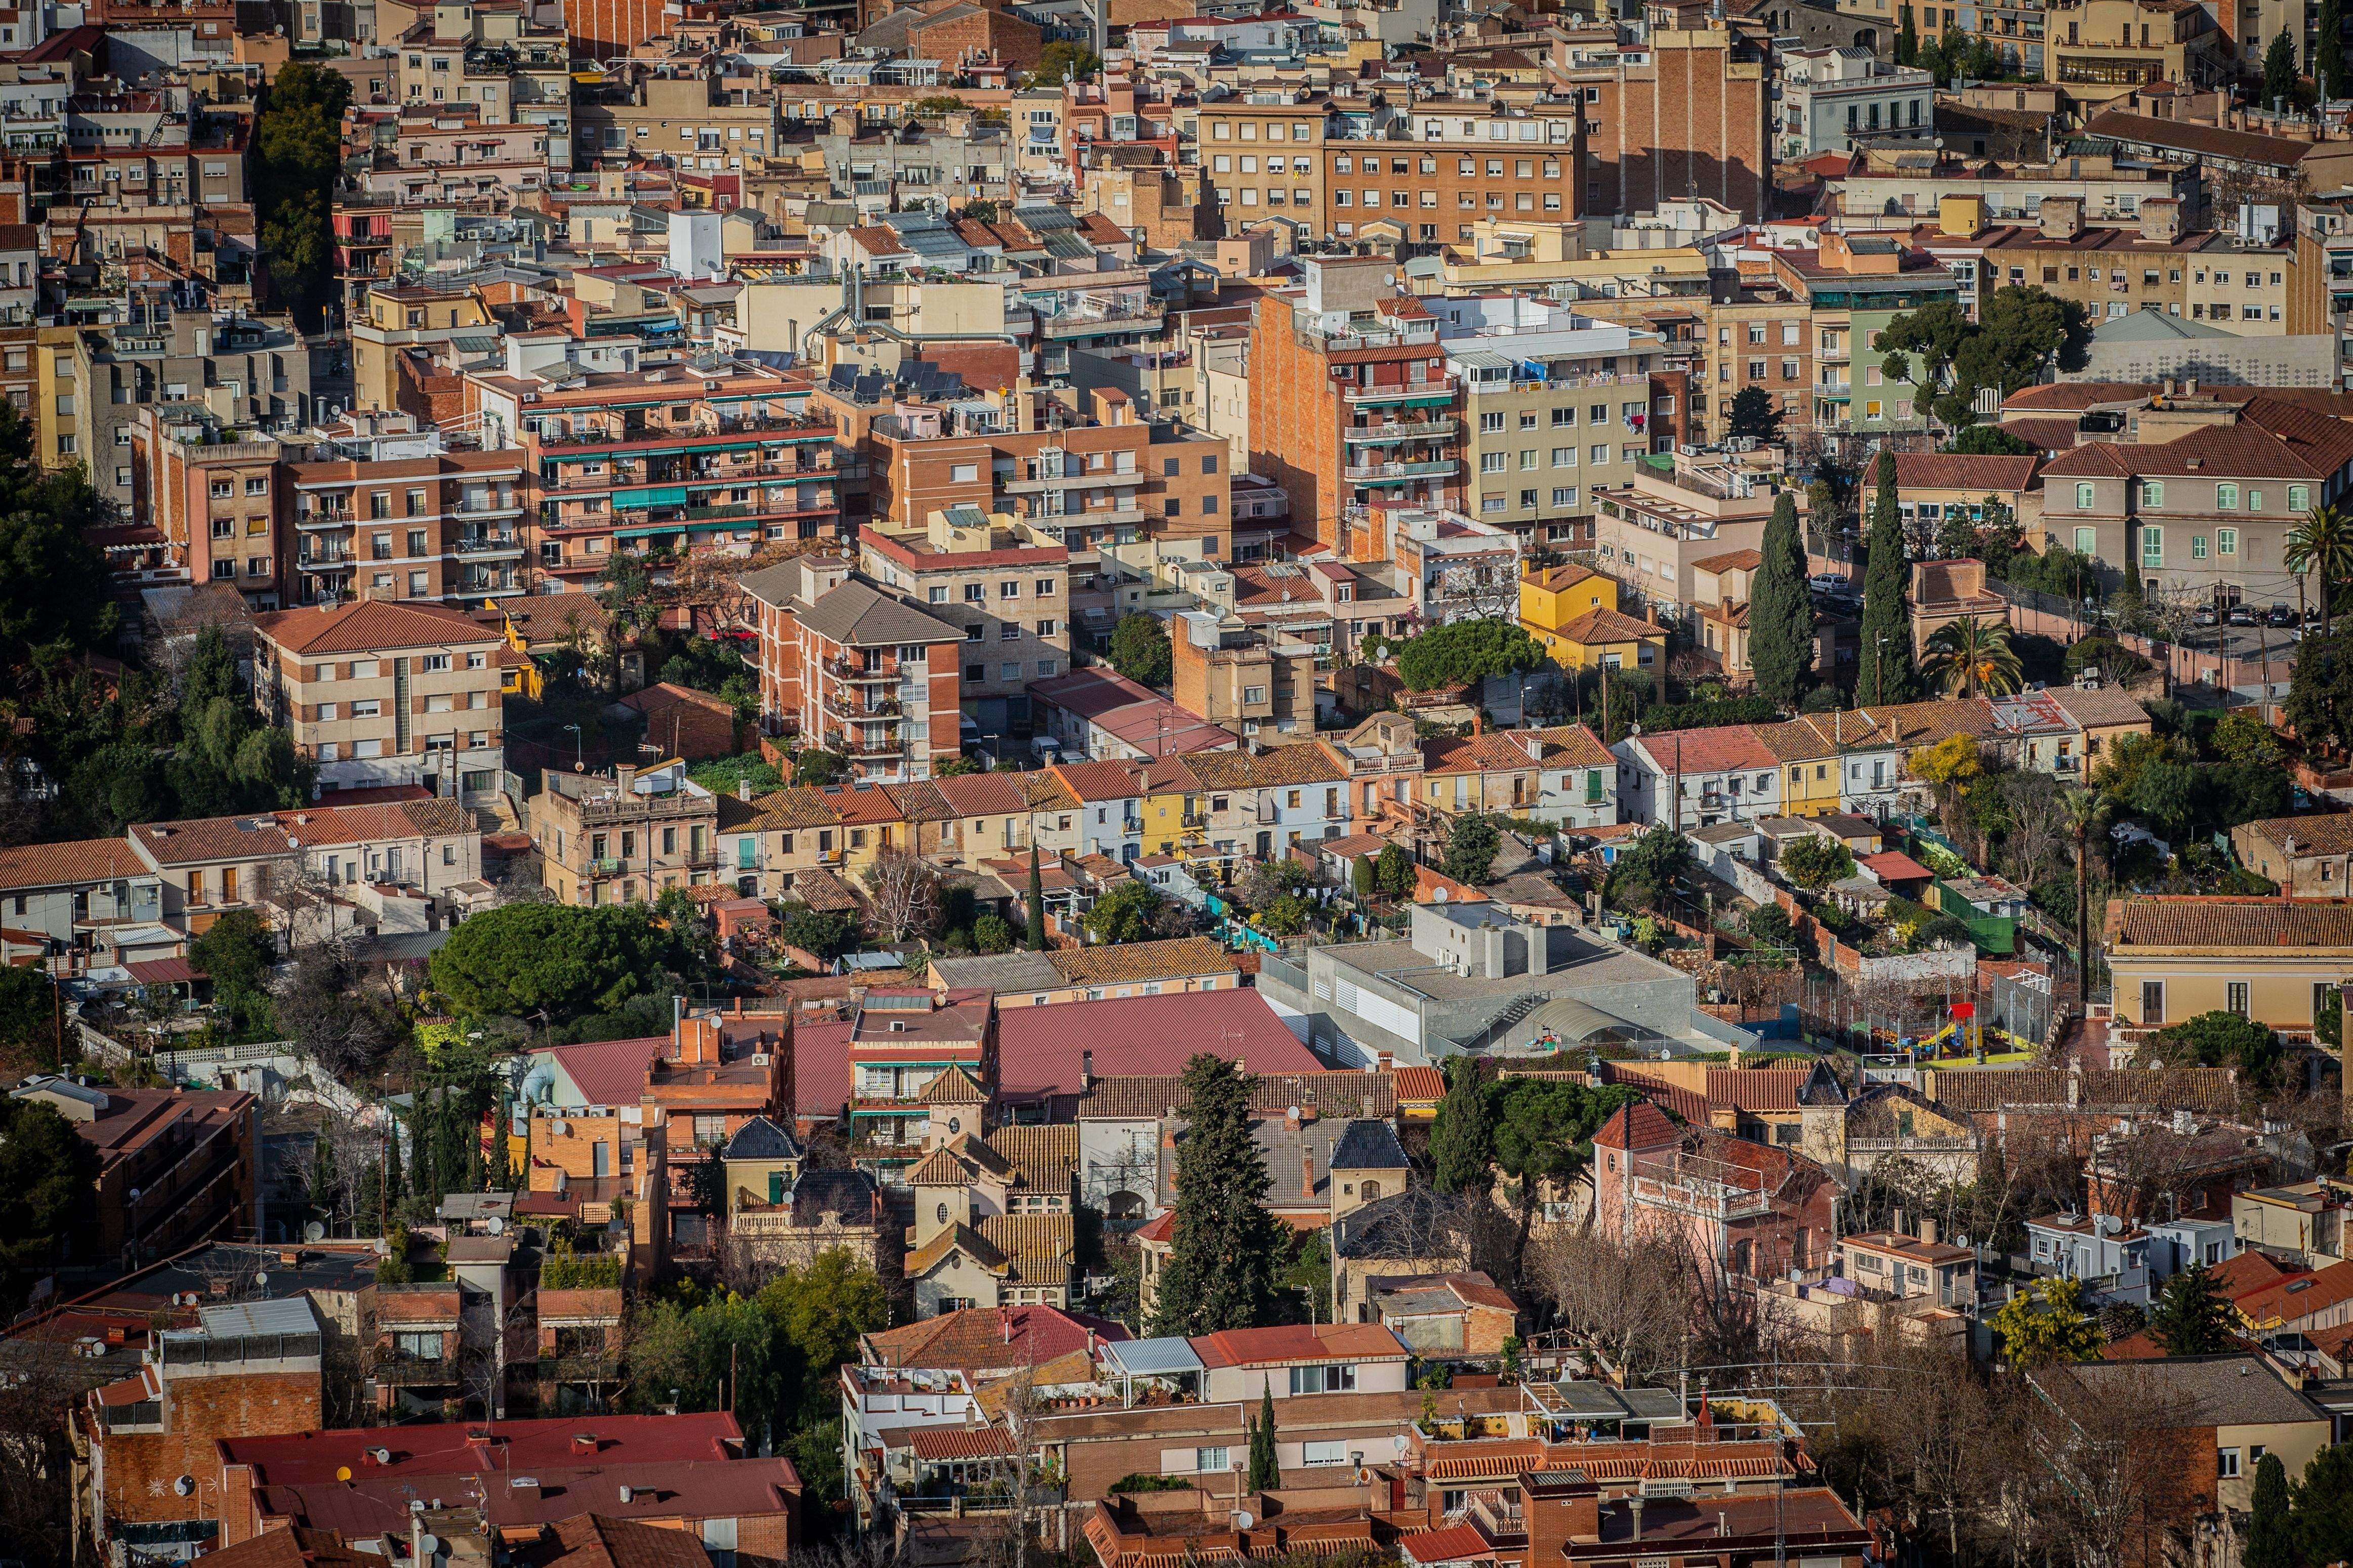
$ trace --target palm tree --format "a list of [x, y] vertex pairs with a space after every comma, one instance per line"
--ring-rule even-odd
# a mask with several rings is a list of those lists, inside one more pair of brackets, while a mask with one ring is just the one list
[[2023, 680], [2021, 661], [2010, 647], [2008, 624], [2001, 621], [1983, 621], [1973, 616], [1965, 616], [1938, 628], [1926, 641], [1923, 660], [1924, 672], [1936, 680], [1947, 696], [1972, 697], [2010, 694], [2018, 690]]
[[2353, 520], [2327, 504], [2314, 507], [2286, 538], [2284, 561], [2288, 569], [2299, 574], [2315, 574], [2324, 636], [2331, 629], [2330, 584], [2353, 575]]
[[2088, 842], [2105, 818], [2108, 804], [2105, 795], [2091, 788], [2076, 788], [2063, 793], [2060, 798], [2063, 818], [2075, 844], [2075, 877], [2077, 887], [2075, 933], [2078, 965], [2077, 990], [2078, 1016], [2087, 1011], [2090, 957], [2088, 947]]

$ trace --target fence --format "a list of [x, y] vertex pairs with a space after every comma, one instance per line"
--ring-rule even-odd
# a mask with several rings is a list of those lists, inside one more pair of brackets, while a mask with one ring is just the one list
[[2170, 684], [2209, 684], [2228, 691], [2259, 688], [2265, 702], [2281, 696], [2293, 673], [2296, 643], [2284, 636], [2277, 649], [2263, 647], [2254, 659], [2225, 652], [2220, 645], [2208, 650], [2121, 629], [2063, 597], [1989, 578], [1987, 585], [2009, 603], [2008, 621], [2016, 631], [2049, 637], [2067, 647], [2097, 631], [2165, 671]]

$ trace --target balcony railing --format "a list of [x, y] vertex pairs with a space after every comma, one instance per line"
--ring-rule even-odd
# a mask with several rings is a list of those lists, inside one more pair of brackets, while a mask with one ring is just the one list
[[369, 1374], [374, 1381], [382, 1385], [403, 1387], [452, 1384], [460, 1380], [457, 1363], [445, 1358], [387, 1358], [375, 1363]]
[[1458, 389], [1457, 380], [1451, 376], [1430, 381], [1384, 385], [1345, 388], [1345, 402], [1356, 406], [1421, 400], [1451, 400]]
[[1456, 436], [1460, 427], [1459, 421], [1451, 418], [1398, 422], [1343, 427], [1344, 439], [1349, 443], [1373, 444], [1409, 440], [1442, 438]]
[[895, 663], [880, 663], [872, 665], [861, 665], [841, 658], [821, 660], [824, 670], [840, 679], [858, 682], [897, 681], [901, 671]]
[[1451, 476], [1459, 468], [1458, 460], [1448, 458], [1348, 467], [1345, 471], [1345, 478], [1353, 483], [1374, 484], [1403, 481], [1416, 479]]

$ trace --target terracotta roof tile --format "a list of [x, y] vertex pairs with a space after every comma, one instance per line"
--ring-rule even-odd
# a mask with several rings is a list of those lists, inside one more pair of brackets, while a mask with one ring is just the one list
[[148, 868], [124, 837], [118, 837], [32, 844], [0, 850], [0, 889], [28, 889], [103, 881], [148, 874]]
[[1217, 941], [1204, 935], [1155, 941], [1129, 942], [1085, 948], [1052, 950], [1044, 955], [1067, 984], [1083, 985], [1160, 981], [1239, 973], [1239, 963]]
[[1896, 479], [1899, 489], [1906, 488], [1993, 492], [2024, 490], [2031, 483], [2042, 459], [2034, 455], [2016, 456], [1935, 453], [1899, 453], [1896, 457]]
[[496, 643], [502, 640], [499, 633], [478, 623], [463, 612], [438, 605], [379, 600], [365, 600], [330, 608], [303, 608], [257, 615], [253, 623], [257, 635], [297, 655]]
[[2217, 897], [2148, 897], [2109, 900], [2104, 931], [2112, 946], [2242, 949], [2338, 949], [2353, 947], [2353, 901], [2284, 900], [2276, 899]]

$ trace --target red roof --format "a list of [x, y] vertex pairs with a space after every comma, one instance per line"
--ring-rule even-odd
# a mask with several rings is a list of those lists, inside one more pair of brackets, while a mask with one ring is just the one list
[[2211, 1272], [2215, 1288], [2224, 1296], [2235, 1301], [2242, 1297], [2256, 1293], [2299, 1272], [2277, 1262], [2263, 1253], [2250, 1249], [2213, 1268]]
[[1444, 1078], [1440, 1069], [1432, 1067], [1399, 1067], [1394, 1070], [1394, 1091], [1398, 1101], [1430, 1101], [1442, 1099], [1446, 1091]]
[[1661, 1109], [1646, 1101], [1620, 1109], [1594, 1138], [1595, 1144], [1614, 1149], [1635, 1150], [1653, 1148], [1680, 1142], [1683, 1133]]
[[1662, 771], [1679, 770], [1685, 774], [1755, 770], [1769, 772], [1778, 769], [1778, 759], [1748, 725], [1728, 725], [1641, 736], [1637, 742]]
[[1426, 1565], [1460, 1561], [1493, 1560], [1497, 1548], [1484, 1538], [1474, 1525], [1463, 1523], [1404, 1537], [1397, 1542], [1400, 1554], [1409, 1563]]
[[[470, 1423], [449, 1423], [225, 1436], [216, 1444], [224, 1464], [252, 1465], [257, 1483], [278, 1487], [332, 1484], [339, 1469], [350, 1468], [354, 1480], [378, 1478], [408, 1481], [470, 1476], [485, 1468], [481, 1451], [469, 1442]], [[519, 1474], [588, 1462], [609, 1469], [637, 1464], [732, 1458], [742, 1447], [742, 1432], [733, 1414], [721, 1412], [656, 1415], [610, 1415], [503, 1421], [497, 1425], [496, 1468]], [[574, 1436], [593, 1433], [598, 1451], [575, 1458]], [[389, 1452], [389, 1461], [380, 1464], [366, 1457], [378, 1448]]]
[[1406, 1358], [1410, 1352], [1390, 1330], [1379, 1324], [1298, 1324], [1223, 1331], [1188, 1341], [1206, 1369], [1279, 1363], [1344, 1360], [1357, 1361]]
[[839, 1030], [821, 1037], [816, 1029], [801, 1027], [794, 1031], [793, 1086], [796, 1115], [804, 1118], [838, 1118], [844, 1114], [849, 1100], [851, 1079], [849, 1052]]
[[1115, 1322], [1043, 1306], [965, 1309], [868, 1335], [864, 1342], [881, 1365], [901, 1368], [961, 1368], [976, 1370], [1041, 1364], [1066, 1354], [1089, 1352], [1095, 1342], [1129, 1340], [1129, 1331]]
[[1256, 1073], [1314, 1072], [1323, 1066], [1255, 990], [1237, 989], [1053, 1004], [1001, 1010], [998, 1018], [998, 1092], [1015, 1098], [1079, 1093], [1083, 1053], [1093, 1051], [1096, 1070], [1133, 1075], [1178, 1075], [1195, 1054], [1207, 1053], [1243, 1062]]
[[185, 958], [166, 958], [130, 963], [124, 966], [133, 980], [144, 984], [193, 983], [207, 978], [204, 972], [195, 969]]
[[2261, 1326], [2274, 1320], [2291, 1321], [2316, 1314], [2353, 1296], [2353, 1262], [2339, 1261], [2314, 1273], [2302, 1273], [2279, 1280], [2265, 1288], [2233, 1298], [2233, 1302], [2251, 1323]]
[[1930, 869], [1904, 852], [1890, 850], [1862, 858], [1858, 864], [1873, 873], [1881, 881], [1932, 879], [1934, 874]]
[[586, 1098], [586, 1104], [603, 1106], [636, 1105], [642, 1100], [649, 1060], [670, 1046], [668, 1036], [657, 1036], [543, 1047], [542, 1051], [562, 1068]]

